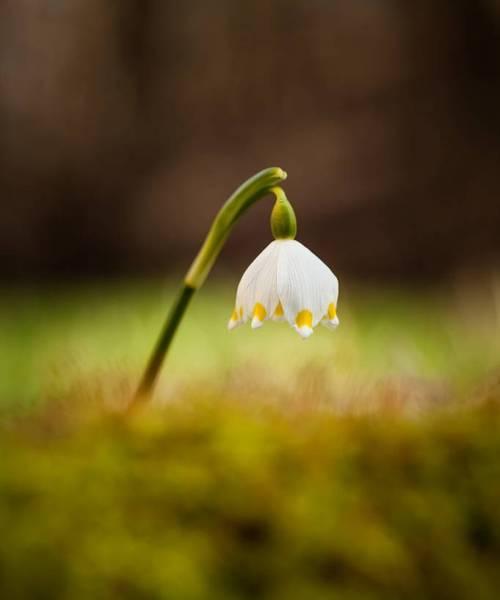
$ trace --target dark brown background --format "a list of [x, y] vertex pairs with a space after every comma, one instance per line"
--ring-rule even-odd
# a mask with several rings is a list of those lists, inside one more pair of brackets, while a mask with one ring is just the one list
[[[245, 178], [264, 167], [278, 164], [290, 173], [286, 189], [298, 212], [299, 238], [344, 274], [401, 279], [434, 279], [466, 269], [487, 269], [497, 264], [500, 251], [500, 0], [238, 0], [0, 0], [0, 278], [71, 277], [157, 273], [186, 268], [220, 203]], [[242, 268], [270, 238], [267, 222], [270, 204], [265, 202], [251, 211], [232, 237], [221, 268]]]

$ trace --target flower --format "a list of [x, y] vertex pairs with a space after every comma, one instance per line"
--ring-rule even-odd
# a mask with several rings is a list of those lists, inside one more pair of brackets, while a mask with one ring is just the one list
[[339, 321], [336, 313], [338, 296], [338, 280], [331, 270], [314, 254], [299, 242], [293, 239], [276, 239], [263, 250], [245, 271], [238, 287], [236, 297], [236, 304], [227, 327], [232, 329], [250, 319], [252, 328], [262, 327], [264, 320], [287, 320], [304, 339], [313, 334], [313, 328], [320, 322], [331, 328], [338, 327]]

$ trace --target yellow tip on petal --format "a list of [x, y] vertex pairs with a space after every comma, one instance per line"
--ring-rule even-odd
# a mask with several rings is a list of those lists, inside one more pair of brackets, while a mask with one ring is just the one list
[[295, 328], [298, 333], [304, 338], [309, 337], [313, 332], [312, 323], [313, 319], [312, 312], [308, 310], [302, 310], [297, 314], [295, 322]]
[[301, 310], [297, 315], [295, 320], [297, 328], [306, 327], [312, 329], [312, 323], [313, 319], [312, 312], [308, 310]]
[[339, 324], [339, 320], [337, 316], [332, 320], [324, 319], [323, 318], [322, 323], [326, 328], [331, 329], [336, 329]]
[[256, 320], [263, 321], [266, 317], [267, 313], [265, 307], [260, 303], [256, 303], [253, 310], [253, 319], [258, 319]]
[[240, 320], [237, 312], [235, 308], [232, 313], [230, 319], [228, 323], [228, 329], [231, 330], [233, 329], [240, 324]]
[[337, 313], [335, 304], [334, 303], [330, 303], [328, 307], [328, 313], [327, 311], [328, 319], [332, 321], [336, 318]]
[[331, 329], [335, 329], [339, 324], [339, 320], [337, 314], [336, 307], [334, 303], [330, 303], [328, 307], [327, 313], [324, 317], [322, 323], [327, 327]]
[[253, 317], [251, 324], [252, 329], [256, 329], [262, 327], [263, 323], [264, 322], [260, 320], [256, 317]]
[[300, 336], [304, 339], [308, 338], [309, 336], [313, 334], [313, 329], [310, 327], [305, 326], [299, 327], [295, 326], [295, 329]]
[[273, 319], [278, 320], [284, 317], [284, 311], [281, 302], [279, 302], [273, 314]]
[[265, 307], [260, 303], [256, 303], [253, 310], [253, 316], [251, 326], [254, 329], [261, 327], [265, 318], [267, 314]]

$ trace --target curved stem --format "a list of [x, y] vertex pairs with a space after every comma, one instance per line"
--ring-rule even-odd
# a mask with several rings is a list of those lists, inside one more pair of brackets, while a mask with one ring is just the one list
[[193, 295], [203, 284], [218, 256], [233, 227], [242, 214], [259, 199], [270, 193], [279, 194], [280, 188], [274, 187], [279, 183], [285, 180], [287, 175], [282, 169], [274, 167], [261, 171], [242, 184], [230, 197], [222, 207], [216, 216], [202, 246], [185, 277], [183, 284], [167, 316], [166, 321], [156, 345], [149, 360], [134, 398], [131, 407], [149, 399], [151, 395], [162, 365], [176, 331]]
[[287, 175], [281, 168], [269, 168], [258, 173], [241, 185], [224, 204], [216, 216], [204, 242], [197, 256], [193, 262], [185, 278], [186, 284], [198, 289], [203, 283], [216, 260], [225, 242], [238, 218], [253, 204], [259, 199], [268, 194], [274, 186], [286, 179]]

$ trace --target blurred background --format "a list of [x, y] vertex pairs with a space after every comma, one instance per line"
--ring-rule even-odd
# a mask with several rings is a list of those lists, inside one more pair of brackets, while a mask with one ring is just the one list
[[173, 289], [195, 255], [217, 209], [241, 182], [266, 166], [280, 166], [290, 174], [285, 187], [298, 215], [299, 238], [335, 270], [341, 282], [340, 316], [342, 325], [335, 334], [320, 331], [305, 345], [287, 327], [269, 326], [257, 334], [247, 331], [225, 332], [239, 275], [271, 238], [269, 229], [270, 199], [254, 206], [236, 228], [205, 287], [196, 298], [175, 343], [164, 385], [197, 375], [218, 381], [235, 380], [237, 392], [253, 383], [239, 378], [238, 370], [269, 371], [269, 383], [282, 374], [284, 385], [295, 390], [309, 364], [328, 373], [359, 401], [359, 381], [365, 376], [409, 378], [409, 389], [420, 389], [416, 381], [475, 380], [498, 370], [500, 351], [500, 208], [500, 0], [342, 0], [192, 1], [152, 0], [0, 0], [0, 399], [11, 404], [81, 379], [95, 379], [97, 372], [118, 374], [134, 387], [171, 303]]
[[[500, 0], [0, 0], [0, 599], [186, 600], [425, 599], [497, 600], [500, 577]], [[177, 335], [155, 391], [153, 410], [123, 418], [179, 283], [222, 203], [242, 181], [269, 165], [282, 167], [290, 175], [284, 186], [298, 216], [299, 239], [331, 266], [340, 279], [339, 327], [334, 333], [321, 327], [305, 342], [285, 322], [227, 332], [238, 277], [270, 239], [271, 198], [254, 206], [236, 228], [205, 286], [196, 294]]]
[[[185, 270], [220, 204], [242, 180], [264, 167], [278, 164], [290, 173], [286, 189], [298, 213], [300, 238], [345, 277], [409, 282], [438, 280], [471, 272], [488, 272], [499, 263], [500, 226], [498, 161], [500, 152], [500, 0], [373, 0], [366, 2], [311, 0], [231, 0], [175, 2], [171, 0], [1, 0], [0, 5], [0, 271], [1, 280], [51, 280], [162, 274]], [[239, 272], [270, 238], [268, 227], [269, 202], [263, 202], [242, 221], [217, 267], [218, 273], [233, 269]]]

